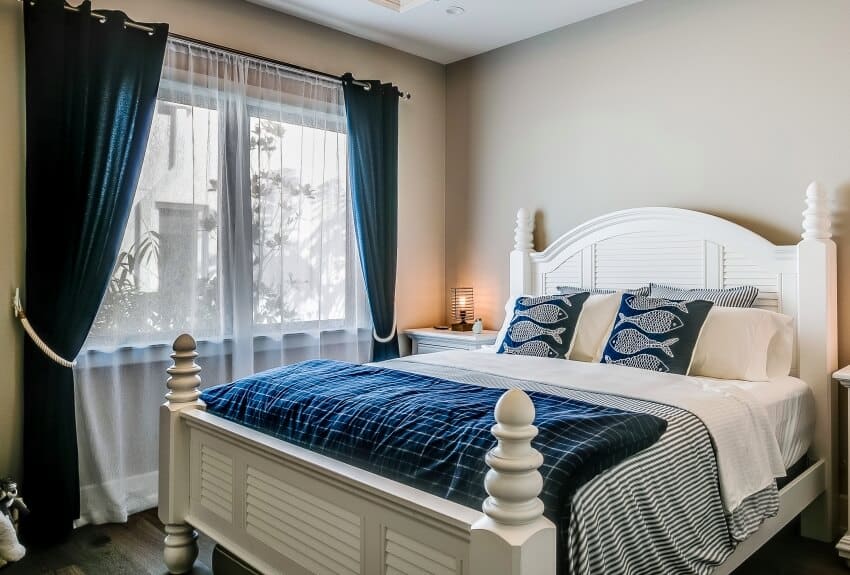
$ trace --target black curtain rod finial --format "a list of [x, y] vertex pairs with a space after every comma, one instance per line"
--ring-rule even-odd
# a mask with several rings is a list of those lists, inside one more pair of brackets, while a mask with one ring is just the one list
[[367, 91], [371, 90], [373, 83], [377, 84], [380, 86], [389, 87], [394, 90], [400, 99], [405, 100], [409, 100], [413, 97], [411, 93], [402, 91], [399, 87], [391, 84], [381, 84], [376, 81], [371, 82], [367, 81], [362, 81], [356, 80], [350, 72], [348, 72], [339, 77], [342, 82], [349, 82], [355, 85], [360, 86]]

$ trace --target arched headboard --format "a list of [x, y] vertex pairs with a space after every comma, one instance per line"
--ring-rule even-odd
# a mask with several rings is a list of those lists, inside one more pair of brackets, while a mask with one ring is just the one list
[[837, 391], [830, 376], [837, 368], [837, 280], [836, 247], [831, 238], [831, 225], [827, 194], [815, 182], [807, 189], [801, 241], [797, 245], [779, 246], [737, 224], [712, 215], [677, 208], [640, 208], [620, 211], [598, 217], [567, 232], [541, 252], [533, 251], [533, 217], [525, 208], [518, 211], [515, 232], [515, 245], [511, 255], [511, 295], [556, 293], [558, 285], [592, 288], [631, 288], [654, 282], [689, 288], [724, 288], [753, 284], [761, 290], [755, 306], [789, 315], [796, 319], [795, 373], [812, 387], [816, 400], [816, 431], [809, 457], [826, 461], [827, 491], [804, 515], [803, 525], [808, 535], [830, 541], [835, 533], [837, 454]]

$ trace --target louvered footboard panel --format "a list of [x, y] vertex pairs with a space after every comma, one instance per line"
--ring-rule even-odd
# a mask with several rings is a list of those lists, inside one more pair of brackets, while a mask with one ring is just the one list
[[[407, 574], [469, 575], [469, 526], [459, 529], [456, 520], [442, 525], [438, 517], [428, 518], [417, 505], [383, 498], [367, 485], [361, 486], [291, 460], [274, 451], [251, 447], [244, 437], [230, 437], [223, 429], [198, 427], [190, 424], [191, 451], [189, 522], [263, 573], [302, 574], [378, 575]], [[348, 466], [336, 462], [343, 472]]]

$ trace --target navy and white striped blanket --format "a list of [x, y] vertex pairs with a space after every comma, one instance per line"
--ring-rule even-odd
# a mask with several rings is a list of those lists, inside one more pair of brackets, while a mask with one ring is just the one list
[[[479, 508], [484, 499], [485, 453], [495, 444], [490, 429], [494, 422], [493, 409], [503, 390], [456, 382], [420, 374], [326, 360], [315, 360], [278, 368], [205, 390], [201, 396], [209, 412], [392, 479], [473, 508]], [[650, 414], [638, 413], [539, 392], [529, 392], [537, 410], [535, 422], [540, 432], [533, 445], [543, 454], [544, 491], [541, 495], [548, 518], [565, 526], [569, 524], [571, 498], [578, 488], [596, 475], [655, 443], [668, 427], [665, 419]], [[562, 542], [566, 544], [566, 529], [562, 529]]]
[[[397, 370], [428, 375], [463, 383], [497, 389], [518, 388], [530, 392], [540, 392], [590, 403], [658, 416], [668, 421], [667, 430], [655, 444], [594, 477], [582, 486], [572, 498], [569, 525], [559, 524], [559, 572], [574, 575], [642, 575], [651, 574], [708, 575], [730, 555], [738, 544], [756, 531], [765, 519], [776, 515], [779, 507], [779, 495], [775, 484], [749, 497], [732, 514], [727, 514], [722, 503], [718, 470], [711, 436], [702, 421], [691, 412], [665, 404], [608, 393], [537, 382], [538, 373], [530, 368], [524, 378], [509, 377], [491, 365], [485, 370], [474, 369], [450, 355], [471, 352], [444, 352], [385, 361], [382, 365]], [[567, 364], [576, 362], [543, 359], [539, 361]], [[569, 538], [565, 549], [563, 537]]]

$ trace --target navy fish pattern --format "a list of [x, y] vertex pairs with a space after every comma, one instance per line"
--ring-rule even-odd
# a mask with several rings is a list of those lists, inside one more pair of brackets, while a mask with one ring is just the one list
[[[526, 297], [519, 298], [518, 303], [525, 307], [529, 307], [552, 301], [554, 296], [544, 295], [546, 296]], [[568, 297], [566, 298], [559, 297], [557, 301], [562, 304], [568, 307], [572, 307], [572, 303]], [[566, 294], [569, 295], [576, 295], [574, 294]]]
[[687, 375], [701, 329], [713, 304], [707, 301], [692, 301], [686, 302], [626, 294], [621, 297], [618, 313], [602, 355], [604, 363], [619, 365], [667, 373]]
[[674, 357], [671, 346], [679, 341], [679, 338], [671, 338], [662, 342], [657, 341], [649, 337], [636, 329], [629, 328], [621, 331], [611, 338], [610, 342], [613, 348], [619, 353], [623, 355], [631, 355], [651, 349], [659, 349], [670, 357]]
[[545, 328], [532, 321], [520, 321], [511, 326], [509, 329], [511, 339], [518, 344], [540, 336], [545, 335], [551, 337], [557, 344], [563, 344], [562, 335], [567, 329], [561, 326], [553, 329]]
[[521, 318], [527, 318], [539, 323], [548, 324], [553, 324], [567, 318], [568, 314], [559, 306], [551, 304], [539, 304], [527, 310], [516, 311], [514, 315]]
[[499, 348], [499, 353], [505, 353], [557, 358], [565, 358], [570, 350], [578, 321], [585, 301], [590, 296], [587, 292], [578, 294], [529, 297], [521, 297], [517, 299], [511, 320]]
[[686, 314], [689, 313], [687, 303], [648, 297], [644, 296], [629, 296], [625, 301], [628, 306], [633, 310], [638, 311], [652, 310], [664, 307], [673, 307]]
[[627, 322], [639, 328], [646, 333], [655, 334], [660, 334], [667, 333], [683, 326], [684, 322], [677, 316], [673, 313], [662, 309], [656, 309], [634, 316], [628, 316], [623, 313], [618, 314], [618, 321], [615, 327], [619, 327]]
[[557, 352], [547, 343], [539, 340], [529, 341], [518, 346], [505, 346], [503, 353], [507, 354], [522, 355], [528, 355], [542, 357], [548, 357], [553, 358], [558, 356]]

